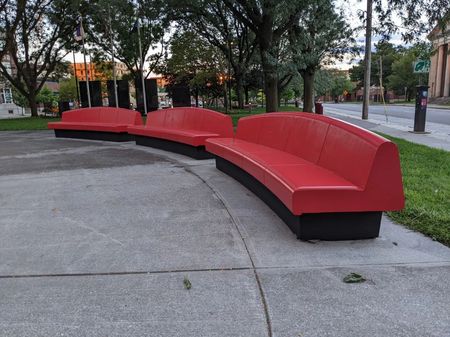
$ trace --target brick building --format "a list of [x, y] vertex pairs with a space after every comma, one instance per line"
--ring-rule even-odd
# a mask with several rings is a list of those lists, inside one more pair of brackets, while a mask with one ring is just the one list
[[[70, 65], [72, 72], [75, 64], [75, 74], [78, 80], [82, 81], [86, 80], [86, 71], [88, 71], [89, 80], [103, 80], [112, 79], [112, 66], [111, 62], [107, 62], [102, 64], [91, 63], [87, 63], [87, 68], [84, 63], [78, 63], [72, 64]], [[129, 72], [125, 64], [120, 62], [116, 62], [115, 66], [117, 78], [120, 79]]]

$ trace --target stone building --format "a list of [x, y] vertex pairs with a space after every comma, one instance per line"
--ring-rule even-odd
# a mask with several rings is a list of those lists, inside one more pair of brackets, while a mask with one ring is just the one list
[[429, 94], [430, 98], [437, 98], [441, 97], [446, 98], [450, 98], [450, 26], [444, 31], [439, 27], [435, 27], [428, 37], [433, 44], [434, 52], [431, 58], [431, 66], [429, 74]]

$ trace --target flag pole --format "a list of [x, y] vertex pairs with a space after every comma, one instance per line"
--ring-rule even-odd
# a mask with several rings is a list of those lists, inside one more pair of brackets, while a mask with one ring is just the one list
[[78, 108], [80, 105], [80, 98], [79, 85], [78, 78], [76, 72], [76, 65], [75, 52], [73, 49], [73, 63], [74, 75], [76, 83], [77, 94]]
[[90, 91], [89, 78], [87, 66], [86, 57], [86, 52], [84, 35], [83, 20], [82, 15], [80, 18], [80, 30], [82, 42], [83, 49], [84, 65], [86, 73], [86, 84], [88, 100], [88, 105], [90, 109], [91, 106], [91, 100]]
[[139, 18], [137, 18], [138, 22], [137, 29], [138, 34], [138, 38], [139, 52], [141, 61], [140, 63], [141, 81], [142, 89], [144, 104], [144, 112], [146, 116], [147, 114], [147, 109], [146, 92], [145, 88], [144, 71], [143, 69], [144, 63], [142, 52], [141, 40], [140, 27], [140, 22]]
[[115, 64], [114, 48], [112, 32], [111, 21], [111, 8], [109, 3], [108, 7], [109, 27], [110, 42], [111, 48], [111, 57], [113, 69], [113, 75], [114, 89], [115, 105], [117, 109], [119, 107], [117, 87], [117, 82]]

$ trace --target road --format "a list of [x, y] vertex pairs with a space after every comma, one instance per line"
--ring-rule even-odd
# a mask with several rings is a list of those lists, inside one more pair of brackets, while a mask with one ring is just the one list
[[[450, 109], [427, 108], [427, 122], [440, 123], [438, 124], [450, 125]], [[392, 117], [403, 118], [409, 120], [414, 120], [414, 106], [409, 106], [387, 105], [386, 109], [388, 116]], [[324, 109], [326, 114], [327, 108], [338, 110], [353, 115], [357, 116], [361, 116], [362, 106], [361, 104], [355, 104], [341, 103], [337, 104], [331, 103], [324, 103]], [[385, 112], [384, 106], [380, 105], [369, 106], [369, 119], [371, 114], [380, 115], [384, 116]]]

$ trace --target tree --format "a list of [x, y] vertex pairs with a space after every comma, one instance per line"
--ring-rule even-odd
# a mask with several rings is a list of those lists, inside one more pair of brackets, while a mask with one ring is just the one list
[[173, 0], [169, 1], [172, 17], [184, 26], [184, 29], [192, 29], [203, 37], [212, 45], [222, 52], [223, 56], [229, 63], [233, 70], [233, 75], [236, 85], [237, 98], [239, 108], [243, 108], [244, 102], [244, 85], [245, 77], [248, 72], [256, 47], [256, 40], [254, 35], [251, 30], [235, 17], [231, 11], [219, 0]]
[[304, 81], [304, 100], [303, 111], [309, 112], [313, 111], [314, 101], [314, 78], [317, 71], [324, 63], [330, 63], [336, 59], [341, 59], [347, 53], [356, 53], [355, 41], [352, 36], [354, 32], [345, 21], [343, 14], [335, 11], [333, 0], [316, 0], [308, 3], [304, 8], [298, 21], [289, 31], [289, 38], [292, 50], [294, 62]]
[[3, 60], [4, 56], [8, 53], [9, 47], [10, 42], [14, 37], [15, 32], [24, 12], [26, 0], [16, 0], [15, 2], [10, 0], [0, 0], [0, 60]]
[[287, 88], [280, 94], [281, 100], [283, 100], [285, 105], [287, 105], [288, 101], [293, 99], [295, 97], [295, 93], [293, 89], [291, 88]]
[[406, 98], [409, 102], [415, 94], [417, 84], [427, 84], [428, 80], [428, 76], [422, 77], [421, 74], [415, 74], [413, 71], [413, 62], [419, 59], [428, 59], [431, 51], [431, 47], [430, 44], [424, 43], [419, 43], [406, 50], [393, 62], [391, 75], [387, 79], [389, 88], [394, 90], [398, 94], [403, 94], [406, 87]]
[[29, 104], [28, 99], [19, 92], [16, 88], [12, 87], [12, 97], [14, 104], [23, 108], [23, 109], [28, 108], [29, 108]]
[[69, 78], [71, 79], [66, 79], [62, 81], [60, 81], [59, 86], [60, 84], [59, 91], [59, 97], [61, 101], [73, 101], [77, 100], [78, 96], [77, 91], [77, 87], [76, 78], [74, 77]]
[[167, 89], [170, 95], [172, 86], [179, 84], [189, 85], [192, 92], [196, 97], [202, 93], [209, 95], [222, 92], [221, 88], [223, 83], [219, 83], [219, 77], [225, 75], [226, 63], [221, 52], [215, 47], [211, 45], [201, 36], [192, 31], [177, 30], [174, 35], [169, 46], [170, 54], [156, 70], [164, 75], [168, 81]]
[[[427, 34], [437, 25], [445, 29], [450, 21], [450, 4], [449, 0], [391, 0], [387, 1], [379, 0], [374, 0], [374, 11], [378, 18], [378, 26], [374, 28], [377, 33], [382, 34], [386, 38], [395, 33], [401, 33], [403, 40], [408, 42], [420, 39], [423, 34]], [[402, 24], [397, 24], [399, 20]]]
[[70, 62], [63, 60], [60, 61], [62, 62], [57, 63], [53, 72], [49, 75], [48, 80], [57, 81], [68, 79], [69, 79], [73, 72]]
[[[92, 51], [98, 62], [109, 60], [112, 55], [111, 42], [111, 37], [114, 45], [114, 57], [126, 65], [133, 78], [140, 78], [140, 70], [141, 58], [148, 65], [146, 77], [154, 70], [165, 54], [166, 43], [164, 39], [165, 30], [169, 24], [165, 16], [163, 0], [89, 0], [89, 10], [86, 18], [88, 34], [87, 39], [95, 45]], [[132, 27], [136, 27], [137, 17], [140, 23], [142, 50], [142, 58], [139, 54], [138, 47], [138, 35]]]
[[[326, 69], [319, 69], [316, 74], [314, 80], [315, 81], [314, 85], [314, 89], [316, 93], [317, 96], [322, 96], [331, 95], [331, 91], [333, 86], [333, 77], [334, 73]], [[303, 89], [301, 92], [302, 92], [303, 95]]]
[[[382, 60], [382, 76], [385, 81], [392, 73], [392, 65], [400, 56], [403, 53], [404, 47], [400, 46], [395, 46], [391, 43], [383, 40], [375, 44], [375, 52], [372, 53], [371, 72], [370, 78], [371, 78], [370, 84], [379, 86], [380, 82], [380, 57]], [[350, 76], [351, 80], [358, 83], [358, 87], [362, 87], [364, 78], [364, 61], [360, 61], [357, 66], [353, 66], [350, 70]]]
[[331, 85], [330, 92], [333, 97], [338, 97], [344, 95], [344, 92], [351, 92], [354, 90], [355, 86], [347, 77], [341, 74], [334, 74]]
[[352, 92], [355, 88], [355, 86], [350, 79], [339, 70], [331, 69], [320, 69], [317, 73], [315, 77], [315, 90], [318, 96], [324, 96], [329, 95], [334, 97], [338, 97], [344, 94], [345, 91]]
[[[450, 7], [449, 0], [392, 0], [388, 1], [378, 0], [367, 0], [367, 11], [360, 11], [360, 20], [365, 21], [366, 35], [365, 51], [364, 86], [364, 95], [362, 113], [362, 119], [368, 119], [369, 91], [369, 86], [371, 82], [371, 50], [372, 46], [371, 39], [373, 30], [372, 23], [372, 19], [374, 12], [378, 15], [379, 26], [374, 28], [376, 32], [383, 35], [384, 39], [389, 39], [391, 34], [399, 32], [400, 27], [405, 28], [401, 33], [403, 40], [407, 41], [418, 40], [422, 34], [428, 34], [437, 23], [444, 32], [450, 19]], [[403, 23], [400, 25], [396, 24], [399, 19]]]
[[283, 36], [299, 19], [301, 11], [308, 2], [305, 0], [269, 0], [265, 1], [243, 0], [223, 0], [224, 4], [230, 9], [237, 19], [254, 32], [258, 45], [262, 68], [264, 76], [264, 86], [266, 97], [266, 111], [277, 111], [279, 102], [278, 99], [278, 73], [277, 69], [278, 61], [276, 55], [279, 43]]
[[54, 105], [55, 106], [57, 104], [58, 98], [48, 87], [44, 86], [40, 91], [36, 99], [37, 103], [43, 104], [46, 111], [50, 111]]
[[[23, 8], [17, 3], [12, 16], [5, 18], [7, 52], [10, 54], [15, 66], [15, 72], [10, 73], [5, 65], [0, 62], [0, 74], [6, 78], [21, 94], [27, 98], [31, 109], [32, 116], [37, 116], [37, 95], [44, 85], [46, 81], [67, 53], [65, 50], [70, 44], [68, 37], [72, 36], [77, 20], [78, 2], [69, 0], [28, 0]], [[19, 17], [20, 18], [14, 35], [10, 31], [11, 23]]]

